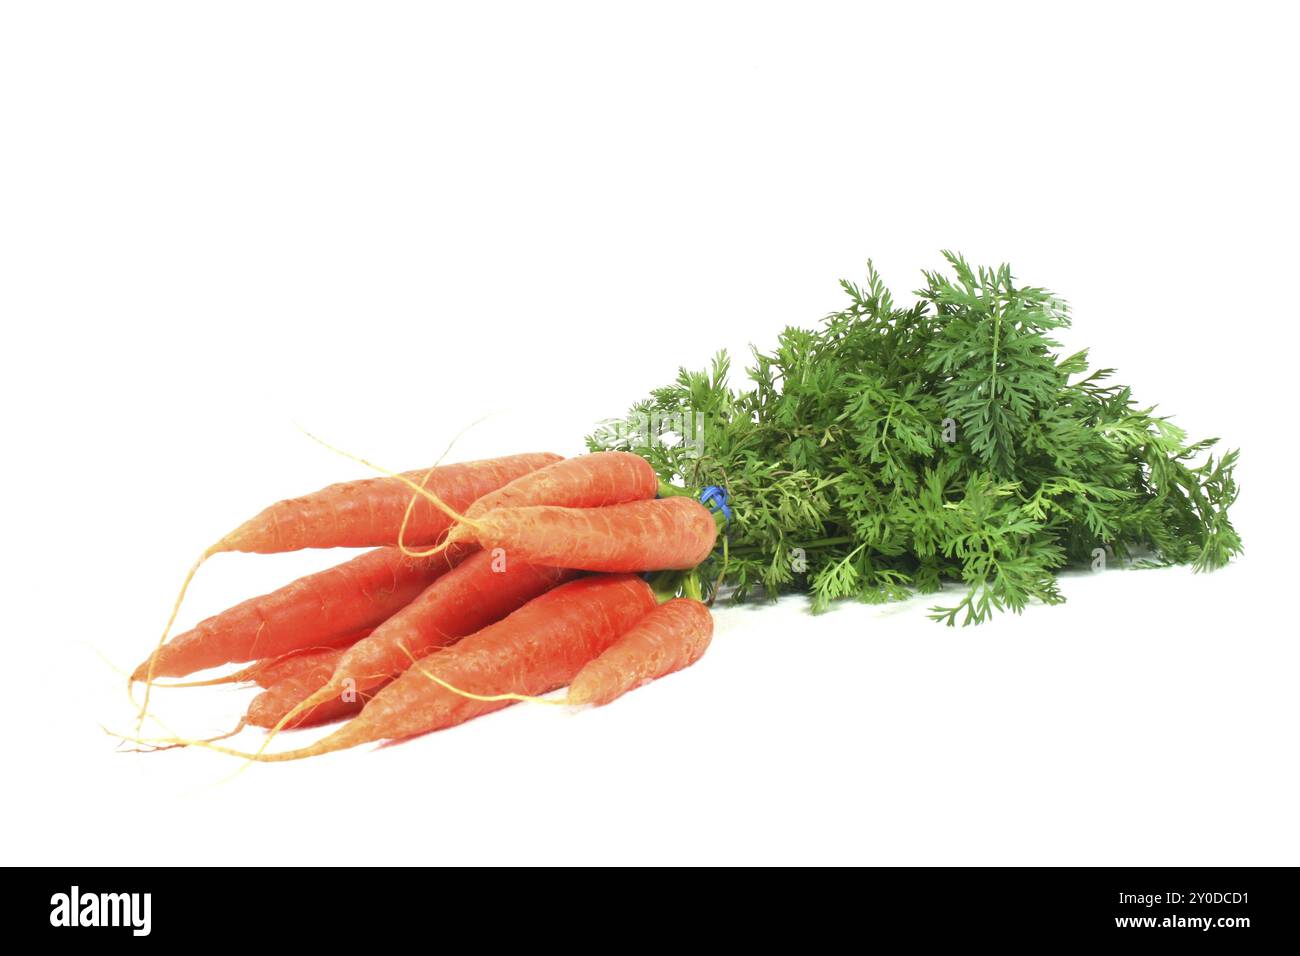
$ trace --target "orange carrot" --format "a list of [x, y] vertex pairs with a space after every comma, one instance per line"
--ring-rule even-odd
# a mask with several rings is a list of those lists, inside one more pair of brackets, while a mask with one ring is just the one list
[[256, 684], [264, 689], [269, 689], [278, 683], [322, 667], [332, 670], [345, 651], [345, 647], [309, 649], [290, 652], [275, 658], [260, 662], [247, 669], [248, 675], [245, 680]]
[[353, 678], [357, 687], [366, 688], [408, 669], [412, 661], [492, 624], [559, 584], [576, 576], [577, 572], [530, 564], [521, 560], [507, 560], [505, 555], [481, 550], [464, 561], [459, 567], [430, 584], [421, 594], [372, 633], [341, 654], [330, 688], [339, 687], [344, 679]]
[[[582, 667], [611, 645], [656, 605], [653, 590], [634, 574], [587, 577], [561, 585], [523, 606], [512, 614], [445, 649], [432, 652], [374, 696], [356, 717], [323, 739], [307, 747], [280, 753], [248, 754], [210, 744], [211, 749], [268, 762], [293, 760], [325, 754], [377, 740], [402, 738], [449, 727], [479, 715], [507, 706], [513, 701], [498, 695], [540, 695], [570, 682]], [[461, 690], [453, 693], [439, 684], [440, 679]], [[464, 696], [466, 692], [491, 698], [484, 701]]]
[[605, 572], [620, 572], [692, 569], [706, 559], [714, 547], [718, 528], [713, 513], [690, 497], [674, 497], [585, 509], [544, 506], [496, 509], [466, 522], [483, 548], [501, 548], [513, 558], [539, 564]]
[[679, 598], [671, 600], [649, 612], [614, 644], [580, 671], [569, 687], [567, 702], [574, 704], [604, 705], [631, 690], [692, 664], [702, 656], [711, 640], [714, 625], [707, 605], [693, 599]]
[[[332, 485], [307, 496], [286, 500], [271, 506], [243, 524], [204, 551], [187, 572], [158, 643], [159, 650], [167, 640], [189, 586], [200, 566], [215, 553], [233, 551], [272, 553], [308, 548], [386, 546], [405, 540], [433, 544], [451, 525], [444, 506], [430, 507], [428, 501], [412, 501], [408, 488], [427, 488], [431, 501], [446, 496], [466, 508], [479, 498], [522, 475], [561, 459], [551, 453], [531, 453], [433, 468], [423, 471]], [[153, 681], [160, 674], [151, 663], [132, 677], [147, 684], [137, 720], [138, 729], [147, 713]]]
[[[371, 547], [395, 544], [412, 496], [406, 482], [384, 477], [334, 484], [311, 494], [275, 503], [222, 538], [208, 553], [229, 551], [276, 553], [308, 548]], [[454, 508], [468, 508], [474, 501], [522, 476], [561, 459], [551, 453], [531, 453], [449, 465], [405, 473], [401, 477], [427, 488]], [[451, 524], [446, 515], [422, 500], [412, 510], [403, 537], [409, 543], [433, 544]]]
[[262, 685], [265, 689], [251, 701], [244, 716], [230, 732], [208, 739], [204, 743], [229, 738], [248, 726], [279, 730], [282, 721], [288, 727], [297, 728], [321, 725], [350, 717], [360, 712], [370, 694], [331, 695], [316, 705], [302, 706], [305, 701], [328, 681], [341, 650], [333, 650], [286, 656], [276, 662], [280, 664], [295, 663], [294, 670], [281, 667], [275, 680], [269, 680], [275, 668], [264, 668], [258, 671], [258, 680], [266, 680]]
[[[464, 513], [467, 518], [474, 519], [496, 509], [544, 505], [580, 508], [594, 508], [633, 501], [653, 499], [658, 491], [659, 479], [652, 466], [641, 456], [625, 452], [609, 451], [589, 454], [559, 461], [522, 476], [473, 502]], [[444, 546], [472, 536], [472, 532], [463, 525], [454, 525], [447, 535]]]
[[321, 725], [353, 716], [361, 711], [370, 694], [359, 691], [345, 695], [331, 694], [319, 703], [302, 708], [302, 704], [328, 681], [332, 673], [332, 666], [321, 665], [286, 677], [265, 690], [250, 702], [244, 720], [245, 725], [274, 729], [284, 720], [286, 726], [296, 728]]
[[397, 547], [376, 549], [330, 569], [303, 577], [276, 591], [246, 601], [204, 621], [161, 647], [133, 673], [132, 679], [144, 681], [159, 676], [181, 677], [208, 667], [275, 656], [306, 647], [315, 647], [384, 621], [415, 598], [429, 584], [462, 560], [466, 553], [459, 548], [434, 557], [414, 559], [404, 556]]
[[429, 585], [421, 594], [372, 633], [340, 655], [336, 667], [299, 706], [303, 711], [345, 693], [372, 689], [406, 670], [412, 662], [439, 647], [446, 646], [495, 622], [559, 584], [576, 576], [577, 572], [508, 560], [504, 554], [479, 550], [458, 567]]
[[483, 547], [502, 547], [514, 556], [535, 564], [611, 573], [656, 570], [691, 570], [712, 552], [718, 528], [714, 514], [693, 498], [675, 495], [661, 499], [635, 501], [595, 508], [570, 508], [546, 505], [496, 508], [472, 519], [462, 514], [433, 491], [404, 476], [359, 458], [355, 459], [401, 483], [451, 519], [468, 527]]
[[278, 656], [259, 660], [244, 668], [226, 675], [206, 680], [155, 685], [169, 689], [174, 688], [213, 686], [228, 684], [255, 684], [265, 689], [286, 678], [303, 672], [322, 663], [328, 663], [332, 667], [336, 665], [345, 648], [370, 634], [373, 630], [367, 629], [347, 636], [339, 640], [335, 646], [326, 645], [288, 652]]

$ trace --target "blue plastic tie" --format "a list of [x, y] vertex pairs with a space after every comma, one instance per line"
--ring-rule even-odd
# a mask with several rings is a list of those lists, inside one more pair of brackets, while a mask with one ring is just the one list
[[714, 485], [704, 489], [700, 496], [700, 502], [711, 510], [721, 512], [726, 522], [730, 522], [732, 515], [728, 502], [728, 494], [724, 488]]

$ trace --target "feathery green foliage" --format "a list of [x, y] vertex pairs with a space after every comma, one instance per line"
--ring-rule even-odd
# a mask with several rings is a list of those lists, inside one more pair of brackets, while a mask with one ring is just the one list
[[[707, 586], [728, 588], [735, 599], [805, 589], [819, 611], [840, 598], [883, 602], [960, 581], [966, 593], [957, 604], [932, 609], [935, 620], [966, 624], [985, 622], [996, 610], [1020, 611], [1028, 602], [1061, 603], [1056, 571], [1092, 562], [1100, 547], [1115, 558], [1216, 569], [1242, 550], [1227, 513], [1238, 492], [1233, 477], [1237, 451], [1195, 462], [1216, 440], [1188, 443], [1183, 430], [1135, 403], [1128, 387], [1110, 384], [1111, 368], [1088, 372], [1087, 352], [1061, 357], [1053, 333], [1071, 322], [1066, 305], [1044, 289], [1015, 286], [1009, 267], [972, 269], [960, 255], [944, 252], [953, 276], [928, 271], [914, 306], [898, 307], [869, 262], [866, 285], [841, 282], [850, 303], [815, 329], [786, 328], [772, 353], [754, 351], [746, 390], [728, 387], [729, 357], [719, 352], [708, 371], [680, 371], [676, 381], [635, 406], [626, 419], [588, 438], [589, 448], [631, 450], [649, 459], [664, 480], [698, 490], [713, 483], [728, 489], [734, 515], [726, 542], [699, 571]], [[665, 424], [687, 439], [660, 434]]]

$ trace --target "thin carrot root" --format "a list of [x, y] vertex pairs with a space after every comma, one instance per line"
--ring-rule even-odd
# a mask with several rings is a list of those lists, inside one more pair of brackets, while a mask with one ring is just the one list
[[[150, 743], [146, 745], [144, 739], [132, 741], [142, 745], [135, 748], [131, 748], [121, 752], [132, 752], [149, 753], [181, 748], [192, 745], [209, 744], [235, 736], [248, 726], [245, 720], [241, 719], [233, 729], [225, 733], [216, 736], [189, 741], [178, 738], [171, 738], [176, 742], [166, 743]], [[132, 739], [124, 737], [121, 739]]]
[[[409, 558], [425, 558], [435, 555], [451, 545], [450, 535], [442, 542], [432, 547], [421, 550], [412, 549], [406, 545], [405, 540], [408, 526], [416, 504], [420, 499], [419, 495], [413, 493], [408, 504], [398, 531], [397, 546], [403, 555]], [[420, 483], [421, 487], [426, 487], [437, 463], [425, 473]]]
[[331, 752], [325, 749], [318, 749], [317, 745], [299, 750], [268, 754], [260, 752], [246, 752], [214, 743], [213, 741], [222, 738], [198, 739], [178, 737], [149, 738], [106, 731], [110, 735], [127, 742], [135, 743], [148, 748], [139, 752], [148, 752], [189, 747], [198, 747], [252, 762], [282, 762], [320, 755]]
[[512, 693], [506, 693], [491, 695], [481, 695], [458, 688], [441, 678], [431, 673], [417, 662], [412, 665], [414, 670], [449, 692], [471, 700], [490, 703], [495, 702], [522, 702], [563, 706], [569, 704], [569, 697], [553, 698]]
[[[426, 499], [455, 522], [475, 528], [481, 527], [479, 523], [467, 517], [454, 509], [433, 492], [405, 475], [380, 466], [366, 459], [332, 445], [310, 432], [304, 432], [307, 436], [329, 450], [369, 468], [378, 473], [399, 481], [404, 484], [418, 496]], [[429, 553], [434, 554], [447, 546], [445, 542]]]
[[173, 689], [215, 686], [238, 683], [242, 682], [241, 672], [236, 672], [224, 676], [205, 680], [184, 682], [154, 682], [153, 687], [161, 689]]
[[292, 708], [269, 730], [255, 753], [246, 758], [250, 760], [270, 759], [276, 755], [264, 753], [274, 738], [301, 715], [322, 704], [327, 702], [343, 688], [332, 680]]
[[[198, 570], [207, 559], [222, 550], [224, 538], [204, 551], [188, 571], [177, 596], [163, 632], [158, 641], [155, 652], [165, 644], [177, 617], [189, 587]], [[154, 654], [149, 657], [150, 664], [145, 679], [145, 688], [142, 702], [139, 706], [135, 732], [139, 733], [148, 714], [148, 710], [154, 679]], [[127, 689], [128, 696], [134, 705], [133, 685], [136, 679], [133, 675], [128, 678]]]
[[[423, 558], [439, 553], [452, 544], [451, 535], [442, 543], [421, 551], [408, 548], [405, 542], [405, 537], [416, 504], [421, 497], [417, 494], [412, 494], [406, 509], [398, 532], [397, 545], [403, 555], [410, 558]], [[471, 429], [490, 417], [485, 415], [466, 426], [448, 443], [447, 447], [422, 478], [420, 483], [421, 487], [427, 488], [428, 482], [434, 471], [463, 435]], [[304, 429], [304, 433], [313, 438], [316, 438]]]

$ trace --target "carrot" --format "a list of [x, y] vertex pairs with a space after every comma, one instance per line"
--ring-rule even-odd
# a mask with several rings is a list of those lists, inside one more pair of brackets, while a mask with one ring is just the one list
[[506, 562], [505, 555], [480, 550], [456, 569], [433, 583], [412, 602], [379, 627], [366, 639], [358, 642], [341, 655], [332, 683], [337, 686], [343, 679], [352, 678], [363, 688], [406, 670], [413, 660], [438, 647], [446, 646], [497, 621], [556, 586], [576, 576], [575, 571], [535, 565], [516, 559]]
[[[306, 496], [282, 501], [263, 510], [204, 551], [187, 572], [159, 641], [159, 649], [166, 642], [190, 584], [201, 565], [213, 554], [232, 551], [274, 553], [310, 548], [389, 546], [407, 538], [433, 544], [451, 524], [443, 508], [418, 507], [404, 488], [430, 488], [439, 499], [445, 495], [467, 508], [473, 501], [524, 474], [561, 459], [552, 453], [528, 453], [506, 457], [431, 468], [422, 473], [414, 472], [332, 485]], [[147, 685], [136, 723], [139, 728], [147, 712], [155, 672], [151, 663], [142, 674], [134, 674], [131, 680], [143, 680]]]
[[[512, 700], [546, 704], [603, 705], [644, 684], [691, 665], [701, 657], [711, 641], [713, 626], [712, 617], [707, 605], [694, 598], [671, 599], [647, 613], [617, 641], [584, 667], [572, 681], [564, 698], [558, 699], [516, 694], [496, 695]], [[447, 691], [472, 699], [491, 699], [465, 690], [435, 676], [425, 673]]]
[[348, 456], [405, 485], [453, 520], [470, 528], [483, 547], [498, 547], [530, 563], [610, 573], [656, 570], [689, 570], [709, 556], [719, 529], [714, 514], [693, 498], [675, 495], [661, 499], [636, 501], [596, 508], [569, 508], [549, 505], [497, 508], [469, 519], [431, 490], [402, 475], [355, 456]]
[[712, 615], [704, 603], [688, 598], [679, 598], [668, 601], [648, 613], [615, 643], [581, 670], [570, 685], [566, 702], [573, 704], [605, 705], [627, 692], [661, 677], [691, 665], [703, 655], [711, 640], [713, 629]]
[[[269, 660], [259, 662], [246, 670], [251, 671], [245, 680], [256, 684], [264, 689], [269, 689], [284, 680], [296, 677], [320, 667], [325, 667], [332, 670], [345, 651], [346, 647], [334, 647], [294, 651]], [[362, 634], [359, 639], [369, 634]]]
[[674, 497], [587, 509], [541, 506], [498, 509], [466, 522], [483, 548], [503, 548], [510, 556], [533, 563], [604, 572], [620, 572], [692, 569], [706, 559], [713, 549], [718, 529], [713, 513], [690, 497]]
[[[543, 505], [583, 508], [592, 508], [654, 498], [659, 488], [659, 479], [652, 466], [641, 456], [626, 452], [609, 451], [589, 454], [559, 461], [522, 476], [474, 501], [463, 514], [472, 520], [496, 509]], [[465, 525], [454, 525], [444, 540], [443, 548], [473, 535]]]
[[336, 667], [299, 706], [304, 710], [322, 703], [346, 690], [368, 690], [405, 671], [414, 660], [494, 623], [555, 586], [573, 578], [577, 572], [534, 565], [493, 552], [479, 551], [465, 560], [459, 567], [430, 584], [421, 594], [372, 633], [340, 655]]
[[296, 728], [321, 725], [353, 716], [361, 711], [369, 695], [361, 692], [345, 695], [330, 695], [319, 703], [302, 707], [303, 702], [307, 700], [329, 680], [333, 667], [321, 665], [284, 678], [273, 684], [250, 702], [244, 720], [246, 725], [270, 729], [277, 728], [283, 721], [286, 726]]
[[[645, 581], [631, 574], [582, 578], [554, 588], [503, 619], [447, 648], [430, 653], [373, 697], [353, 720], [314, 744], [288, 752], [250, 754], [210, 744], [206, 746], [232, 755], [269, 762], [287, 761], [325, 754], [374, 741], [403, 738], [456, 725], [473, 717], [508, 706], [512, 700], [500, 695], [540, 695], [570, 682], [582, 667], [610, 646], [637, 621], [656, 606], [653, 591]], [[489, 699], [474, 699], [439, 686], [439, 680]]]
[[[404, 539], [417, 543], [433, 543], [451, 525], [446, 515], [423, 501], [406, 517], [411, 494], [404, 481], [381, 477], [335, 484], [313, 493], [273, 504], [225, 536], [209, 552], [236, 551], [258, 553], [278, 553], [306, 548], [371, 547], [395, 544], [405, 519]], [[418, 483], [454, 507], [468, 508], [474, 501], [523, 475], [562, 459], [550, 453], [531, 453], [449, 465], [401, 474], [401, 478]]]
[[350, 717], [361, 711], [368, 696], [364, 694], [332, 695], [318, 704], [307, 707], [301, 705], [328, 681], [342, 651], [338, 648], [287, 655], [248, 669], [265, 689], [250, 702], [244, 716], [230, 732], [202, 741], [208, 743], [235, 735], [248, 726], [279, 730], [281, 722], [292, 728], [317, 726]]
[[205, 680], [154, 685], [170, 689], [175, 688], [214, 686], [228, 684], [255, 684], [265, 689], [286, 678], [303, 672], [321, 663], [327, 663], [331, 668], [336, 665], [346, 647], [369, 635], [372, 631], [368, 629], [347, 636], [339, 641], [338, 646], [322, 646], [293, 651], [274, 657], [259, 660], [245, 668], [223, 676]]
[[440, 556], [421, 559], [406, 558], [395, 546], [373, 550], [332, 568], [306, 576], [271, 593], [253, 598], [210, 618], [161, 647], [135, 670], [131, 680], [147, 681], [159, 676], [178, 677], [225, 663], [257, 660], [327, 643], [361, 629], [377, 626], [415, 598], [424, 588], [463, 559], [465, 552], [459, 548]]

